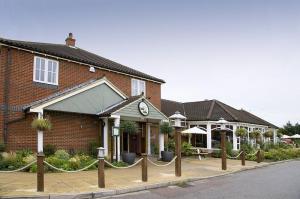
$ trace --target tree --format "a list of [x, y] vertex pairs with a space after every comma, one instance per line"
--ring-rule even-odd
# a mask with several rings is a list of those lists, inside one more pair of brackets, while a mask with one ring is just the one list
[[296, 134], [300, 134], [300, 125], [297, 121], [294, 126], [289, 120], [286, 124], [287, 125], [284, 125], [282, 129], [281, 127], [278, 131], [283, 134], [291, 136], [292, 135]]

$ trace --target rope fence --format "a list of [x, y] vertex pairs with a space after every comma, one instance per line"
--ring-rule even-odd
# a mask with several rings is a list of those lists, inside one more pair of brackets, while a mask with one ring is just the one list
[[227, 154], [227, 158], [232, 159], [236, 159], [243, 153], [241, 152], [236, 156], [233, 157], [228, 155]]
[[37, 160], [34, 160], [34, 161], [30, 163], [25, 166], [15, 170], [4, 171], [0, 171], [0, 173], [9, 173], [21, 171], [29, 167], [37, 162]]
[[81, 169], [76, 170], [72, 171], [66, 170], [59, 168], [56, 167], [45, 161], [44, 162], [46, 165], [55, 170], [67, 173], [74, 173], [86, 170], [98, 162], [98, 160], [95, 161], [89, 165]]
[[105, 160], [104, 161], [106, 164], [113, 168], [118, 169], [126, 169], [131, 168], [135, 166], [140, 163], [143, 159], [142, 157], [141, 159], [140, 159], [133, 164], [125, 167], [118, 167]]
[[257, 154], [259, 152], [257, 151], [251, 154], [249, 154], [245, 153], [245, 155], [253, 156]]
[[151, 164], [155, 166], [162, 167], [168, 166], [174, 162], [176, 160], [177, 156], [175, 156], [171, 161], [166, 164], [161, 165], [163, 164], [156, 164], [156, 163], [152, 161], [148, 158], [147, 159]]

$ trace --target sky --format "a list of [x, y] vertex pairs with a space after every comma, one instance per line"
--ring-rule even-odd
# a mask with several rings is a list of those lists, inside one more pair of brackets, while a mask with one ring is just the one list
[[68, 33], [72, 32], [76, 40], [77, 46], [151, 75], [164, 79], [167, 83], [162, 85], [162, 98], [183, 102], [198, 101], [209, 99], [216, 99], [236, 108], [249, 111], [276, 125], [281, 126], [288, 121], [294, 123], [300, 121], [300, 1], [283, 0], [279, 1], [273, 0], [187, 0], [183, 1], [169, 0], [99, 0], [95, 1], [83, 0], [72, 1], [56, 0], [49, 1], [19, 0], [0, 0], [0, 37], [12, 39], [56, 43], [63, 43]]

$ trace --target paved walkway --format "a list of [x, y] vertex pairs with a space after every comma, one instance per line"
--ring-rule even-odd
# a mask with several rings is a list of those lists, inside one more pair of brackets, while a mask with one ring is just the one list
[[[55, 194], [70, 194], [92, 192], [97, 192], [110, 190], [132, 188], [144, 185], [148, 185], [177, 180], [181, 179], [181, 180], [198, 177], [206, 177], [220, 175], [231, 172], [254, 167], [258, 165], [256, 162], [250, 161], [246, 161], [246, 166], [242, 167], [240, 160], [227, 160], [227, 171], [221, 171], [221, 159], [209, 158], [202, 160], [186, 158], [182, 160], [182, 177], [179, 178], [174, 175], [175, 168], [174, 163], [166, 167], [158, 167], [154, 166], [148, 162], [148, 182], [144, 183], [141, 180], [141, 169], [140, 164], [130, 169], [115, 169], [109, 168], [105, 170], [106, 182], [106, 189], [99, 189], [97, 185], [97, 170], [89, 171], [84, 171], [77, 173], [45, 173], [45, 193], [40, 193], [36, 192], [36, 174], [34, 173], [19, 172], [15, 173], [0, 173], [0, 196], [38, 195]], [[261, 166], [268, 163], [260, 163]]]

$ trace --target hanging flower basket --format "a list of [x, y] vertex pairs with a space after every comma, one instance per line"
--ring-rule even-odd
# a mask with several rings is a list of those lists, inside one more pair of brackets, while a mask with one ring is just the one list
[[37, 130], [40, 131], [46, 131], [51, 130], [52, 126], [51, 122], [50, 122], [49, 118], [35, 118], [32, 122], [31, 124], [32, 128]]
[[269, 138], [273, 137], [273, 132], [271, 131], [267, 131], [264, 133], [264, 137]]
[[258, 131], [254, 131], [249, 133], [249, 137], [252, 139], [259, 138], [260, 136], [260, 132]]
[[241, 137], [242, 138], [246, 136], [247, 134], [247, 133], [246, 129], [242, 128], [238, 128], [240, 129], [237, 129], [235, 133], [237, 137]]

